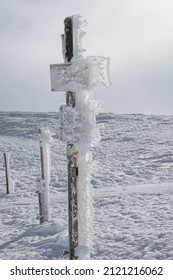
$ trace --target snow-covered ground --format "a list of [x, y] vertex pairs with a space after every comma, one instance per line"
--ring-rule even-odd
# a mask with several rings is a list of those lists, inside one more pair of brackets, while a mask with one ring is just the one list
[[[102, 139], [99, 146], [93, 149], [93, 159], [95, 163], [92, 168], [93, 212], [93, 238], [93, 247], [91, 251], [91, 259], [173, 259], [173, 116], [119, 115], [104, 113], [97, 116], [97, 123], [100, 127]], [[67, 184], [66, 151], [66, 144], [58, 140], [59, 126], [57, 113], [0, 112], [0, 252], [0, 259], [66, 259], [68, 255], [63, 255], [63, 251], [68, 249]], [[37, 183], [41, 176], [38, 131], [42, 127], [47, 127], [55, 133], [54, 141], [51, 145], [51, 167], [50, 198], [50, 222], [40, 225], [38, 217], [38, 197], [36, 193]], [[3, 152], [10, 152], [11, 173], [15, 189], [13, 194], [6, 195], [4, 160]]]

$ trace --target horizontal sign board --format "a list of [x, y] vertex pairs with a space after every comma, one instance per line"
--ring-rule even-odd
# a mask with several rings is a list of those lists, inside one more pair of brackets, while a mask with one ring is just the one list
[[51, 91], [71, 91], [78, 92], [81, 90], [91, 90], [95, 88], [99, 88], [105, 86], [110, 86], [111, 84], [109, 69], [109, 58], [100, 57], [94, 56], [80, 59], [71, 63], [58, 64], [54, 64], [50, 65], [51, 87]]
[[56, 64], [50, 65], [51, 86], [51, 91], [78, 91], [82, 89], [86, 89], [88, 87], [89, 81], [89, 71], [88, 67], [83, 66], [81, 70], [81, 67], [76, 67], [76, 64], [66, 63], [68, 64]]

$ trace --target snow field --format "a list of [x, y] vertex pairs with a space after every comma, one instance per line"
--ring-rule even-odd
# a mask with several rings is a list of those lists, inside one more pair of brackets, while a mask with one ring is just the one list
[[[173, 123], [173, 116], [165, 116], [123, 115], [105, 114], [97, 116], [97, 125], [101, 126], [101, 144], [92, 148], [93, 158], [90, 189], [93, 194], [91, 213], [92, 242], [91, 259], [173, 259], [173, 220], [172, 216], [173, 210], [173, 171], [172, 129]], [[68, 255], [63, 255], [63, 251], [68, 249], [67, 184], [66, 144], [58, 140], [58, 113], [38, 113], [0, 112], [0, 135], [0, 229], [0, 259], [61, 259], [68, 258]], [[38, 217], [38, 210], [37, 179], [41, 177], [39, 142], [37, 138], [39, 127], [48, 127], [55, 133], [51, 147], [50, 213], [50, 222], [40, 225]], [[14, 193], [7, 195], [5, 185], [4, 152], [11, 152], [10, 162], [12, 178], [14, 185]], [[87, 248], [80, 248], [80, 253], [85, 252]]]

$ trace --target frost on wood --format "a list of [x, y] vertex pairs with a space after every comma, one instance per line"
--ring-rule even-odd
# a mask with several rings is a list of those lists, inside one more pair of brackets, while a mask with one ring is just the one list
[[83, 55], [83, 53], [87, 50], [83, 48], [82, 44], [82, 40], [83, 36], [87, 33], [82, 29], [87, 25], [87, 21], [84, 19], [79, 15], [73, 15], [73, 58], [77, 58]]
[[109, 68], [110, 60], [111, 59], [99, 56], [94, 56], [84, 57], [83, 55], [84, 49], [82, 48], [81, 39], [84, 34], [81, 28], [86, 22], [79, 16], [73, 16], [73, 23], [74, 55], [70, 63], [63, 65], [54, 65], [51, 69], [51, 82], [53, 91], [59, 90], [75, 92], [75, 106], [73, 107], [64, 105], [60, 107], [60, 139], [63, 141], [68, 141], [73, 143], [73, 148], [69, 152], [76, 158], [77, 166], [79, 167], [78, 182], [78, 189], [77, 193], [78, 199], [78, 245], [74, 253], [81, 259], [89, 259], [90, 257], [91, 240], [92, 222], [92, 218], [93, 214], [92, 209], [91, 174], [90, 176], [92, 165], [92, 154], [90, 150], [91, 148], [99, 143], [100, 139], [99, 127], [96, 124], [96, 115], [100, 110], [100, 103], [93, 98], [93, 90], [104, 86], [111, 86], [111, 81]]
[[42, 144], [47, 144], [52, 143], [53, 139], [52, 136], [55, 134], [47, 127], [43, 128], [40, 129], [39, 139], [41, 143], [42, 141]]
[[50, 181], [51, 165], [50, 149], [50, 145], [53, 141], [52, 135], [53, 137], [54, 133], [48, 128], [46, 126], [45, 128], [41, 128], [40, 131], [39, 135], [40, 147], [42, 150], [43, 158], [44, 162], [43, 165], [44, 181], [46, 185], [49, 185]]
[[73, 58], [71, 63], [61, 64], [57, 64], [51, 65], [51, 85], [52, 91], [71, 91], [78, 92], [82, 90], [90, 90], [100, 88], [104, 86], [111, 86], [111, 81], [109, 69], [110, 59], [104, 57], [91, 56], [87, 57], [81, 57]]
[[49, 129], [48, 128], [44, 128], [39, 130], [40, 151], [41, 161], [41, 169], [42, 177], [40, 181], [39, 179], [38, 186], [37, 185], [38, 189], [37, 191], [39, 196], [40, 219], [41, 223], [49, 220], [49, 192], [50, 174], [50, 170], [51, 166], [50, 159], [50, 144], [52, 141], [52, 135], [53, 135]]
[[[66, 91], [66, 102], [72, 94], [74, 97], [73, 103], [68, 102], [60, 107], [60, 139], [67, 142], [67, 150], [68, 162], [74, 160], [75, 164], [74, 165], [78, 171], [71, 180], [77, 180], [75, 187], [75, 193], [72, 200], [77, 196], [75, 207], [77, 207], [78, 213], [76, 218], [74, 210], [74, 225], [75, 223], [75, 219], [77, 219], [77, 238], [73, 238], [73, 240], [77, 240], [76, 256], [84, 259], [89, 259], [89, 250], [85, 249], [91, 247], [91, 240], [90, 236], [91, 230], [91, 216], [92, 208], [90, 176], [92, 165], [92, 155], [90, 149], [99, 143], [100, 139], [100, 135], [98, 127], [96, 124], [96, 116], [100, 109], [100, 103], [93, 98], [93, 90], [104, 86], [111, 87], [110, 69], [110, 59], [106, 57], [94, 56], [85, 57], [84, 54], [85, 50], [82, 46], [82, 39], [85, 33], [82, 29], [87, 23], [81, 16], [75, 15], [65, 20], [65, 35], [62, 35], [63, 51], [65, 62], [64, 64], [58, 64], [50, 65], [51, 83], [51, 91]], [[70, 58], [67, 60], [67, 45], [70, 50]], [[71, 32], [71, 25], [72, 27], [72, 35]]]
[[75, 251], [75, 254], [81, 259], [89, 259], [90, 257], [91, 240], [92, 220], [93, 213], [92, 212], [91, 178], [92, 158], [91, 147], [97, 145], [100, 140], [100, 136], [95, 117], [98, 113], [100, 109], [100, 105], [99, 102], [94, 100], [93, 94], [93, 90], [105, 86], [111, 86], [111, 81], [109, 68], [110, 60], [109, 58], [95, 56], [83, 57], [83, 50], [81, 42], [81, 38], [84, 34], [81, 28], [86, 22], [80, 16], [76, 15], [72, 17], [73, 19], [74, 55], [70, 64], [60, 73], [61, 71], [58, 72], [58, 76], [54, 76], [55, 79], [60, 79], [58, 86], [67, 91], [74, 91], [76, 95], [76, 103], [74, 108], [69, 109], [68, 106], [64, 107], [60, 115], [61, 137], [62, 140], [73, 141], [73, 150], [78, 152], [76, 157], [77, 161], [77, 166], [79, 166], [78, 183], [78, 224], [79, 230], [78, 235], [78, 246]]
[[74, 107], [63, 105], [60, 108], [60, 139], [63, 141], [70, 141], [75, 140], [76, 145], [84, 146], [87, 151], [89, 147], [94, 146], [99, 142], [100, 138], [98, 126], [96, 126], [95, 117], [96, 113], [99, 112], [100, 104], [99, 102], [94, 100], [91, 92], [86, 91], [82, 91], [81, 94], [76, 96], [76, 106]]

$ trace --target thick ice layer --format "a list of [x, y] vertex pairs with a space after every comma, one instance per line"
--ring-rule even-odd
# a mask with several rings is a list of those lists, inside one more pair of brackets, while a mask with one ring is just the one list
[[99, 143], [100, 137], [98, 127], [96, 124], [95, 116], [99, 112], [100, 106], [99, 102], [94, 100], [92, 90], [105, 86], [111, 86], [110, 69], [109, 71], [110, 59], [106, 57], [94, 56], [84, 57], [83, 54], [84, 50], [82, 46], [81, 39], [85, 33], [82, 31], [82, 27], [86, 25], [86, 21], [82, 19], [79, 15], [72, 16], [73, 32], [73, 57], [70, 63], [51, 65], [51, 85], [52, 91], [69, 91], [75, 93], [75, 106], [64, 105], [60, 107], [60, 139], [72, 143], [72, 148], [67, 151], [68, 155], [76, 157], [79, 172], [78, 177], [78, 225], [79, 233], [78, 248], [76, 248], [76, 256], [83, 259], [89, 259], [89, 249], [91, 246], [91, 239], [90, 237], [92, 225], [92, 201], [90, 180], [91, 178], [90, 174], [92, 166], [92, 155], [90, 151], [91, 147]]
[[82, 55], [86, 50], [82, 47], [82, 39], [85, 34], [85, 32], [81, 29], [87, 25], [87, 21], [84, 19], [79, 15], [74, 15], [72, 16], [73, 22], [73, 55], [74, 57], [78, 57]]
[[75, 140], [80, 146], [80, 148], [85, 147], [85, 150], [87, 150], [91, 147], [96, 145], [100, 140], [100, 136], [98, 126], [96, 126], [95, 117], [99, 110], [100, 106], [99, 102], [94, 100], [92, 96], [92, 92], [82, 91], [76, 95], [76, 106], [74, 107], [63, 105], [60, 108], [60, 139], [63, 141], [70, 141]]
[[44, 215], [44, 220], [47, 221], [49, 220], [49, 192], [50, 174], [51, 170], [50, 151], [50, 144], [52, 141], [52, 137], [53, 133], [47, 128], [42, 128], [41, 130], [40, 128], [39, 139], [40, 146], [41, 166], [41, 178], [42, 179], [38, 180], [37, 189], [38, 193], [41, 194], [41, 201], [40, 201], [42, 209], [42, 215]]
[[52, 136], [55, 134], [48, 128], [46, 126], [45, 128], [41, 128], [39, 136], [40, 146], [42, 148], [43, 162], [44, 181], [47, 186], [49, 186], [50, 180], [51, 164], [50, 149], [50, 145], [53, 140]]
[[110, 59], [108, 57], [94, 56], [85, 57], [80, 56], [80, 57], [73, 58], [71, 63], [61, 64], [55, 64], [50, 66], [51, 76], [51, 87], [52, 91], [71, 91], [78, 92], [82, 90], [91, 90], [99, 88], [106, 86], [111, 86], [111, 81], [109, 67], [110, 63]]
[[53, 140], [52, 136], [55, 134], [47, 127], [43, 127], [45, 128], [41, 128], [40, 131], [41, 133], [39, 135], [39, 139], [42, 143], [43, 144], [48, 144], [52, 142]]

